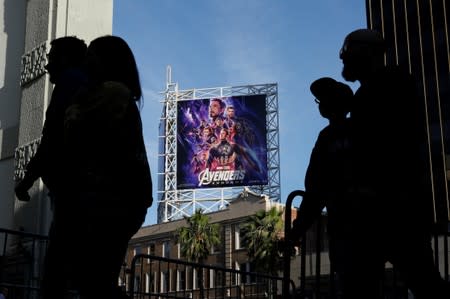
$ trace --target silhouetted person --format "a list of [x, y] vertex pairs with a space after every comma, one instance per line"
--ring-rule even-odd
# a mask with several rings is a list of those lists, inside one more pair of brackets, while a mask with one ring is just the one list
[[348, 247], [353, 246], [353, 239], [354, 223], [352, 219], [353, 215], [351, 203], [345, 195], [352, 182], [350, 124], [347, 116], [350, 110], [353, 92], [349, 86], [328, 77], [324, 77], [313, 82], [310, 87], [312, 93], [315, 97], [321, 115], [329, 120], [329, 124], [320, 132], [311, 155], [305, 178], [305, 193], [292, 229], [292, 241], [296, 241], [301, 238], [312, 225], [320, 218], [322, 210], [326, 207], [328, 214], [328, 234], [330, 247], [329, 256], [334, 270], [341, 276], [344, 269], [343, 264], [346, 260], [345, 253]]
[[45, 67], [49, 75], [50, 82], [54, 84], [54, 87], [49, 105], [46, 111], [46, 116], [43, 128], [41, 141], [36, 153], [27, 165], [24, 178], [18, 183], [15, 189], [18, 199], [25, 201], [29, 200], [28, 191], [36, 180], [41, 177], [44, 183], [49, 190], [51, 195], [56, 196], [62, 180], [61, 173], [62, 160], [63, 160], [61, 148], [63, 143], [64, 125], [64, 119], [65, 111], [70, 104], [75, 93], [86, 81], [86, 77], [82, 69], [87, 47], [84, 41], [73, 36], [68, 36], [55, 39], [51, 43], [51, 48], [48, 54], [48, 62]]
[[72, 183], [68, 190], [72, 190], [67, 195], [77, 208], [78, 227], [74, 237], [80, 242], [76, 245], [77, 255], [73, 258], [80, 263], [73, 271], [77, 277], [74, 281], [74, 287], [79, 290], [82, 298], [120, 298], [124, 296], [118, 288], [118, 279], [129, 241], [143, 224], [148, 208], [152, 202], [152, 183], [143, 136], [141, 119], [138, 107], [142, 94], [138, 71], [134, 56], [127, 43], [118, 36], [102, 36], [92, 41], [88, 47], [86, 59], [86, 71], [89, 78], [88, 87], [77, 95], [73, 105], [67, 109], [65, 121], [65, 144], [70, 163], [67, 168]]
[[340, 54], [343, 64], [342, 76], [348, 81], [359, 81], [361, 85], [355, 93], [350, 116], [352, 127], [352, 144], [354, 172], [354, 187], [349, 194], [359, 205], [354, 214], [359, 216], [355, 225], [361, 229], [355, 237], [358, 247], [351, 250], [352, 260], [360, 259], [360, 263], [346, 263], [346, 273], [351, 273], [345, 282], [352, 281], [351, 285], [344, 285], [346, 298], [378, 298], [378, 291], [383, 275], [385, 261], [390, 261], [406, 281], [408, 287], [417, 298], [450, 298], [449, 294], [434, 263], [431, 245], [431, 200], [425, 182], [426, 173], [422, 148], [426, 142], [424, 135], [424, 124], [420, 109], [420, 103], [415, 84], [410, 74], [399, 67], [384, 67], [384, 55], [386, 47], [383, 37], [378, 32], [366, 29], [359, 29], [346, 36]]
[[67, 219], [68, 215], [74, 212], [66, 206], [67, 200], [64, 196], [64, 187], [68, 178], [64, 174], [67, 159], [63, 151], [64, 139], [64, 121], [65, 111], [72, 102], [73, 97], [77, 90], [87, 82], [87, 78], [82, 69], [85, 57], [87, 46], [84, 41], [76, 37], [70, 36], [58, 38], [52, 41], [47, 63], [45, 67], [50, 77], [50, 82], [54, 84], [51, 100], [46, 111], [46, 116], [42, 132], [41, 141], [36, 153], [27, 165], [24, 178], [17, 184], [15, 190], [18, 200], [26, 201], [30, 199], [28, 191], [37, 179], [41, 178], [48, 189], [52, 205], [53, 215], [49, 235], [49, 244], [46, 253], [42, 286], [43, 298], [61, 298], [68, 284], [70, 263], [70, 251], [72, 247], [70, 234], [76, 223]]

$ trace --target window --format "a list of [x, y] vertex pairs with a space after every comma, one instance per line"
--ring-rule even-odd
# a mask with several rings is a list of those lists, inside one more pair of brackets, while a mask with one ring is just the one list
[[161, 272], [161, 283], [160, 288], [161, 286], [161, 292], [165, 293], [168, 292], [169, 288], [168, 290], [170, 280], [169, 279], [169, 271], [166, 270]]
[[[232, 285], [239, 285], [240, 283], [240, 274], [238, 273], [234, 273], [236, 274], [232, 275]], [[235, 262], [234, 265], [235, 270], [240, 270], [240, 266], [239, 263]]]
[[135, 246], [134, 249], [133, 253], [134, 251], [134, 256], [141, 254], [141, 247], [140, 246]]
[[197, 289], [198, 287], [198, 283], [197, 270], [195, 269], [193, 269], [192, 273], [193, 281], [193, 285], [192, 283], [193, 289]]
[[152, 292], [156, 292], [155, 285], [155, 278], [156, 272], [151, 272], [153, 273], [146, 273], [145, 276], [145, 291], [147, 294]]
[[[133, 250], [134, 256], [136, 256], [142, 253], [141, 250], [142, 248], [139, 246], [135, 246]], [[141, 263], [141, 259], [137, 259], [136, 262], [137, 266], [138, 265]]]
[[155, 245], [156, 244], [153, 243], [149, 244], [147, 250], [147, 254], [151, 255], [155, 255]]
[[194, 290], [194, 278], [195, 274], [194, 272], [194, 268], [190, 267], [186, 268], [186, 281], [187, 279], [186, 285], [186, 289]]
[[170, 241], [164, 241], [163, 244], [163, 257], [169, 258], [170, 256]]
[[241, 230], [239, 225], [235, 225], [235, 249], [242, 249], [241, 244], [242, 246], [241, 237]]
[[[239, 269], [242, 271], [248, 272], [249, 271], [248, 267], [248, 263], [243, 263], [239, 265]], [[247, 277], [247, 275], [242, 274], [240, 278], [241, 281], [240, 282], [244, 284], [247, 283], [248, 283], [249, 277]]]
[[239, 234], [240, 236], [240, 230], [239, 226], [235, 226], [235, 249], [239, 249], [240, 247], [240, 239]]
[[141, 287], [141, 279], [139, 275], [137, 275], [135, 276], [134, 287], [134, 292], [139, 292], [139, 291]]
[[[247, 275], [241, 275], [241, 281], [239, 281], [243, 284], [254, 283], [256, 282], [256, 278], [255, 276], [250, 274], [245, 274]], [[240, 269], [241, 270], [247, 272], [255, 272], [255, 267], [254, 263], [251, 263], [247, 262], [239, 265]]]
[[155, 277], [157, 277], [157, 272], [154, 272], [150, 273], [150, 284], [149, 288], [151, 292], [156, 292], [156, 284]]
[[176, 289], [176, 282], [173, 280], [176, 278], [173, 273], [174, 273], [173, 269], [169, 269], [168, 272], [168, 283], [169, 281], [168, 290], [170, 291], [174, 291], [174, 286]]
[[214, 284], [215, 271], [212, 269], [210, 269], [209, 274], [209, 288], [213, 288], [215, 287]]
[[[148, 245], [147, 250], [147, 254], [150, 255], [155, 255], [155, 245], [156, 244], [152, 243]], [[145, 260], [147, 260], [147, 264], [150, 264], [150, 260], [152, 259], [148, 258]]]
[[181, 291], [186, 289], [186, 271], [182, 270], [178, 270], [177, 273], [177, 280], [178, 282], [177, 287], [177, 291]]
[[215, 275], [215, 284], [217, 287], [220, 286], [225, 286], [225, 272], [223, 271], [217, 271]]
[[151, 280], [150, 275], [151, 274], [147, 273], [145, 275], [145, 291], [146, 293], [150, 293], [150, 282]]

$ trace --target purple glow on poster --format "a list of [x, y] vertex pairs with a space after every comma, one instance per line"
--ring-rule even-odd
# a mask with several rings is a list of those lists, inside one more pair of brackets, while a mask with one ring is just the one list
[[177, 146], [177, 189], [183, 189], [263, 185], [268, 184], [267, 156], [265, 95], [250, 95], [219, 98], [179, 101], [177, 107], [178, 111]]

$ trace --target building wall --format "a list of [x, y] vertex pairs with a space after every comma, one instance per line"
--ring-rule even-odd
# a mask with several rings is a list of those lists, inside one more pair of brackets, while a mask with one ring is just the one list
[[14, 199], [13, 191], [14, 183], [13, 179], [14, 165], [14, 150], [17, 145], [17, 141], [19, 122], [20, 104], [21, 90], [18, 82], [20, 82], [20, 66], [21, 56], [24, 50], [25, 26], [25, 12], [26, 0], [18, 0], [14, 1], [6, 0], [0, 0], [0, 100], [0, 209], [0, 227], [8, 228], [12, 228], [13, 219]]
[[[239, 227], [253, 214], [262, 209], [268, 211], [273, 205], [284, 210], [284, 205], [270, 201], [265, 197], [255, 196], [249, 193], [248, 197], [241, 197], [231, 202], [227, 209], [208, 214], [211, 223], [219, 223], [223, 242], [207, 257], [203, 264], [250, 272], [255, 270], [250, 265], [246, 249], [240, 243]], [[179, 251], [179, 246], [175, 240], [175, 229], [186, 225], [185, 219], [148, 226], [142, 227], [130, 241], [125, 264], [130, 268], [132, 260], [136, 254], [147, 254], [174, 259], [184, 260]], [[308, 243], [305, 248], [307, 255], [305, 266], [307, 276], [309, 277], [316, 273], [316, 234], [317, 226], [314, 226], [308, 233], [307, 237]], [[322, 245], [320, 270], [322, 274], [329, 274], [330, 267], [328, 257], [328, 242], [325, 242], [326, 236], [324, 229], [326, 225], [326, 220], [322, 220], [321, 233]], [[299, 286], [300, 276], [300, 256], [297, 255], [291, 262], [291, 272], [290, 276], [296, 286]], [[159, 280], [159, 275], [167, 269], [164, 265], [160, 270], [157, 266], [149, 266], [144, 259], [142, 271], [137, 275], [157, 275], [157, 284]], [[164, 254], [164, 244], [170, 244], [170, 256]], [[122, 283], [129, 282], [130, 277], [122, 273]], [[237, 281], [232, 281], [227, 277], [227, 285], [235, 285]], [[175, 286], [176, 278], [171, 275], [172, 286]], [[169, 267], [174, 271], [177, 269], [177, 265], [173, 264]], [[292, 214], [292, 221], [296, 218], [295, 208]], [[209, 285], [209, 278], [205, 278], [206, 285]], [[192, 281], [188, 281], [189, 289], [192, 285]], [[143, 284], [145, 290], [145, 282], [141, 280]]]
[[[429, 171], [428, 175], [433, 198], [432, 207], [432, 214], [441, 234], [449, 231], [449, 217], [450, 211], [449, 198], [450, 176], [450, 35], [450, 3], [446, 0], [424, 0], [416, 1], [402, 0], [396, 1], [366, 0], [367, 16], [368, 27], [382, 32], [389, 45], [386, 55], [386, 65], [393, 65], [398, 64], [408, 67], [411, 73], [417, 82], [418, 90], [423, 101], [423, 111], [426, 119], [428, 138], [426, 157], [429, 163]], [[448, 258], [450, 254], [448, 247], [448, 232], [446, 237], [435, 238], [433, 244], [435, 252], [435, 260], [443, 276], [448, 278]]]
[[[18, 165], [26, 165], [28, 155], [32, 155], [39, 140], [45, 118], [45, 112], [50, 100], [52, 87], [43, 68], [46, 62], [46, 54], [49, 50], [49, 42], [55, 38], [67, 35], [75, 35], [83, 39], [88, 43], [95, 37], [112, 33], [113, 0], [79, 0], [75, 1], [65, 0], [0, 0], [0, 22], [3, 26], [0, 36], [0, 72], [4, 75], [0, 76], [0, 122], [0, 227], [14, 229], [22, 228], [26, 231], [47, 234], [51, 215], [49, 202], [42, 181], [37, 181], [31, 190], [32, 200], [26, 203], [16, 201], [14, 195], [14, 177], [19, 178], [22, 174]], [[14, 159], [15, 149], [18, 156]]]
[[[238, 228], [246, 219], [250, 215], [261, 209], [268, 210], [272, 204], [266, 197], [254, 196], [251, 194], [246, 197], [242, 197], [232, 201], [227, 209], [220, 211], [208, 214], [211, 223], [219, 223], [222, 237], [222, 242], [204, 262], [205, 264], [234, 269], [239, 269], [240, 264], [245, 264], [248, 260], [246, 250], [239, 245], [239, 240]], [[130, 242], [126, 262], [127, 265], [131, 265], [131, 261], [136, 253], [150, 253], [149, 247], [154, 248], [154, 255], [168, 258], [185, 260], [181, 255], [179, 251], [179, 246], [175, 240], [175, 229], [187, 225], [184, 219], [144, 227], [140, 229]], [[170, 244], [171, 251], [169, 256], [165, 255], [164, 248], [166, 244]], [[190, 280], [186, 282], [190, 289], [193, 282]], [[144, 268], [144, 272], [149, 271], [149, 268]], [[209, 283], [208, 278], [206, 278], [206, 283]], [[171, 279], [176, 280], [172, 275]], [[172, 285], [176, 285], [174, 280]], [[174, 269], [177, 266], [173, 265]], [[166, 270], [164, 268], [161, 272]]]
[[392, 45], [388, 50], [386, 56], [386, 65], [392, 65], [399, 64], [407, 67], [416, 80], [419, 92], [423, 100], [424, 115], [426, 115], [428, 139], [427, 158], [429, 162], [429, 169], [430, 187], [433, 193], [433, 215], [436, 222], [446, 229], [449, 220], [450, 210], [449, 200], [450, 172], [450, 49], [449, 41], [450, 23], [450, 6], [447, 0], [428, 0], [414, 1], [404, 0], [396, 1], [366, 0], [367, 16], [368, 27], [382, 32], [388, 44]]

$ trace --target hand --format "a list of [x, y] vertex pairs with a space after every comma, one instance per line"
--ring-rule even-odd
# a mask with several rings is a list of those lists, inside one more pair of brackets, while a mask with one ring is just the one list
[[21, 181], [15, 186], [15, 192], [16, 196], [19, 201], [30, 201], [30, 196], [28, 192], [28, 191], [31, 187], [33, 183], [31, 182], [27, 182], [29, 181], [25, 179]]

